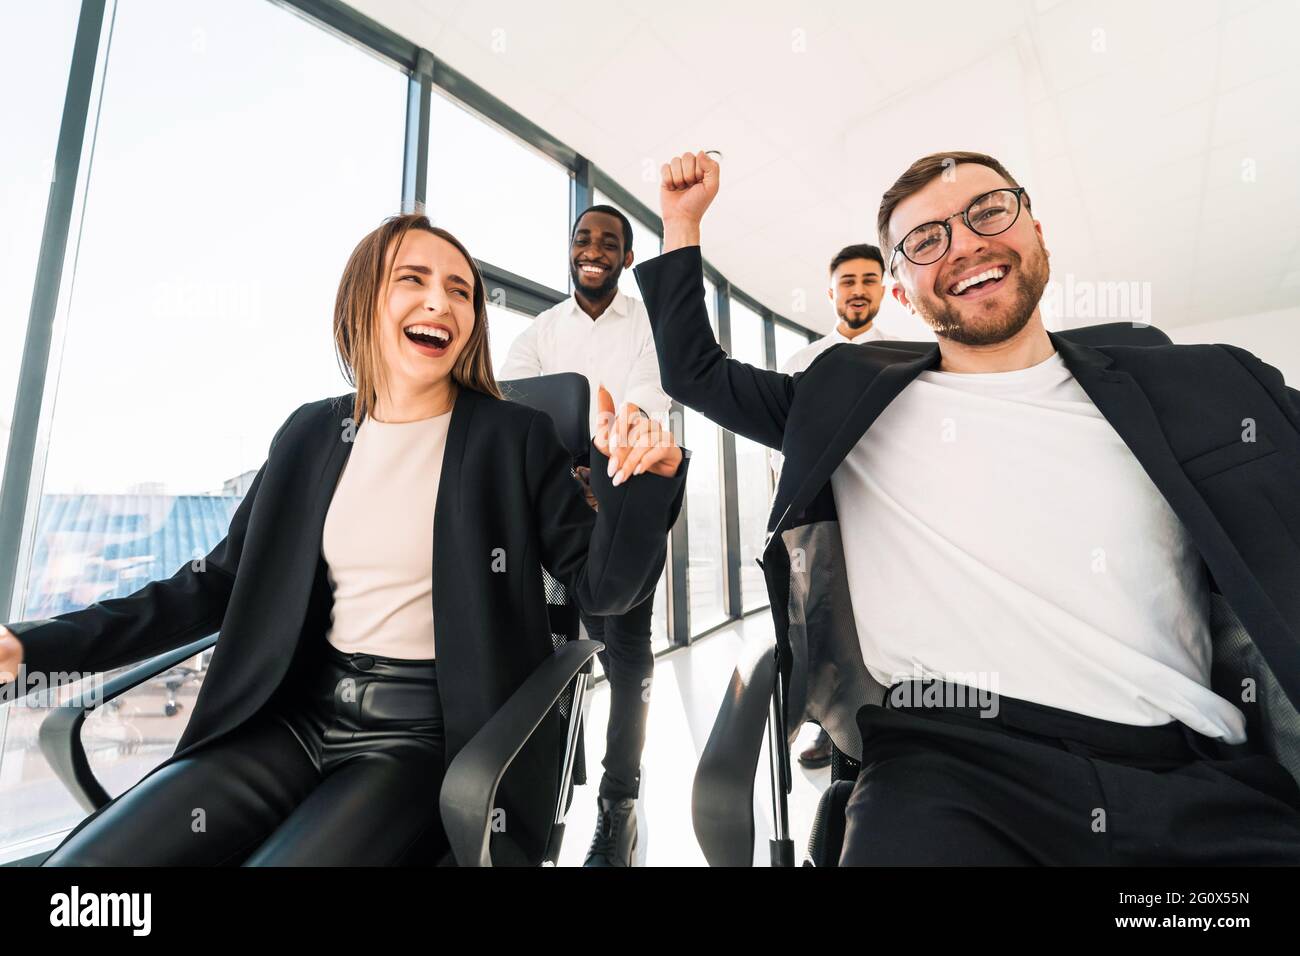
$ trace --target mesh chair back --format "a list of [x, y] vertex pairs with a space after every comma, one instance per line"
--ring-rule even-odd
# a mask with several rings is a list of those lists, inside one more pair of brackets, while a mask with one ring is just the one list
[[[587, 461], [591, 438], [589, 417], [590, 389], [585, 377], [575, 373], [558, 374], [498, 382], [504, 397], [544, 412], [551, 418], [572, 460], [570, 470], [577, 481], [576, 466]], [[569, 641], [579, 639], [579, 616], [577, 607], [565, 585], [543, 570], [543, 584], [550, 622], [551, 640], [557, 650]], [[559, 703], [559, 713], [567, 720], [571, 711], [572, 693], [567, 690]]]

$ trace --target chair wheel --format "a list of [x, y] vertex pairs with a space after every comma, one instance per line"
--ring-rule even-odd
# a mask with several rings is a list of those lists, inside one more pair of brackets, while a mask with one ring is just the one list
[[179, 712], [182, 706], [179, 702], [172, 702], [170, 701], [165, 703], [164, 708], [165, 715], [169, 717], [174, 716]]

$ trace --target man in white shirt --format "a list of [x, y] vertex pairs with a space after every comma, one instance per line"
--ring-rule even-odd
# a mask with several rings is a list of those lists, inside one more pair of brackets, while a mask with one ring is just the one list
[[[830, 282], [827, 293], [839, 320], [831, 332], [794, 353], [781, 368], [782, 373], [790, 375], [804, 371], [818, 355], [836, 344], [853, 343], [861, 344], [885, 339], [874, 321], [884, 300], [885, 287], [883, 282], [884, 264], [879, 247], [867, 244], [855, 244], [843, 248], [832, 260], [830, 266]], [[779, 450], [772, 449], [769, 456], [774, 475], [778, 481], [783, 459]]]
[[938, 341], [831, 349], [794, 377], [729, 360], [715, 342], [704, 307], [700, 220], [719, 186], [719, 167], [703, 152], [678, 157], [661, 169], [665, 252], [636, 270], [660, 351], [664, 390], [727, 428], [786, 453], [763, 561], [779, 644], [791, 663], [798, 717], [814, 717], [863, 768], [847, 806], [841, 864], [1300, 864], [1300, 752], [1290, 734], [1300, 706], [1300, 510], [1291, 491], [1300, 484], [1300, 394], [1274, 368], [1232, 345], [1172, 345], [1161, 332], [1135, 321], [1057, 334], [1044, 329], [1039, 304], [1049, 276], [1047, 247], [1025, 190], [993, 156], [956, 150], [920, 158], [885, 192], [877, 220], [899, 302], [926, 321]]
[[[660, 385], [658, 362], [648, 317], [641, 301], [619, 290], [619, 277], [633, 262], [633, 233], [627, 217], [615, 207], [600, 205], [585, 210], [576, 220], [569, 249], [573, 295], [537, 316], [530, 327], [516, 338], [498, 378], [504, 380], [567, 372], [583, 373], [591, 385], [593, 432], [597, 426], [596, 391], [603, 384], [619, 407], [631, 405], [634, 412], [664, 421], [670, 402]], [[653, 595], [621, 616], [595, 617], [579, 609], [589, 636], [606, 644], [599, 657], [610, 686], [610, 708], [604, 769], [599, 791], [597, 828], [585, 865], [591, 866], [629, 866], [637, 841], [635, 802], [639, 794], [641, 757], [644, 746], [654, 662], [651, 646]], [[586, 468], [577, 469], [593, 507]]]
[[[827, 293], [839, 321], [830, 333], [794, 353], [780, 370], [789, 375], [804, 371], [818, 355], [835, 344], [876, 342], [884, 338], [874, 320], [883, 303], [885, 288], [883, 280], [885, 264], [879, 248], [869, 244], [861, 243], [847, 246], [840, 250], [830, 262], [830, 280]], [[827, 767], [831, 760], [832, 747], [829, 735], [822, 729], [811, 744], [799, 756], [799, 762], [808, 769]], [[780, 450], [772, 449], [769, 455], [775, 479], [779, 480], [783, 459]]]
[[836, 326], [829, 334], [813, 342], [790, 357], [781, 370], [791, 375], [806, 369], [819, 354], [834, 345], [842, 343], [863, 343], [884, 338], [874, 321], [884, 301], [884, 261], [880, 249], [873, 245], [861, 243], [847, 246], [839, 251], [830, 263], [830, 282], [826, 292], [838, 319]]

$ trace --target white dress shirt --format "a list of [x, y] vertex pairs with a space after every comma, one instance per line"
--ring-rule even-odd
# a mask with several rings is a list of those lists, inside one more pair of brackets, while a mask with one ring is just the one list
[[1200, 733], [1236, 744], [1246, 738], [1242, 712], [1210, 689], [1209, 595], [1203, 562], [1182, 524], [1125, 443], [1075, 380], [1058, 353], [1034, 366], [998, 374], [924, 371], [888, 405], [832, 475], [853, 613], [865, 664], [880, 683], [930, 676], [1081, 714], [1132, 725], [1157, 725], [1176, 719]]
[[670, 403], [661, 386], [658, 362], [648, 315], [642, 301], [618, 291], [605, 311], [595, 321], [580, 308], [574, 295], [536, 316], [530, 327], [517, 337], [497, 378], [505, 380], [568, 372], [584, 374], [591, 388], [591, 428], [597, 428], [597, 390], [603, 383], [620, 411], [625, 403], [633, 403], [649, 416], [664, 422]]
[[833, 345], [842, 343], [857, 344], [883, 340], [885, 336], [881, 333], [878, 323], [873, 322], [871, 328], [851, 338], [841, 334], [838, 321], [831, 333], [810, 343], [792, 355], [781, 368], [782, 373], [791, 375], [806, 370], [816, 357]]

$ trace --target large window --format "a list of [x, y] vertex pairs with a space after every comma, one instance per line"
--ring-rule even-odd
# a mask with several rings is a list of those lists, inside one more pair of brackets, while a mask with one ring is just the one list
[[[689, 534], [688, 582], [691, 631], [696, 634], [725, 621], [726, 558], [723, 519], [724, 509], [721, 461], [721, 433], [717, 425], [699, 413], [685, 409], [683, 443], [691, 450], [692, 460], [687, 479]], [[710, 319], [716, 336], [716, 286], [706, 278], [705, 290]]]
[[809, 344], [809, 340], [806, 335], [788, 328], [778, 323], [774, 326], [777, 369], [782, 369], [792, 356]]
[[[761, 569], [756, 562], [761, 556], [765, 537], [771, 490], [769, 458], [766, 448], [738, 435], [736, 439], [737, 493], [740, 539], [740, 558], [743, 609], [747, 612], [767, 604], [766, 588]], [[767, 368], [763, 317], [734, 297], [730, 301], [730, 314], [732, 358], [760, 368]]]
[[456, 235], [476, 257], [558, 290], [568, 290], [569, 171], [435, 91], [430, 109], [427, 211], [434, 222]]
[[8, 4], [0, 9], [0, 90], [0, 127], [5, 142], [0, 154], [0, 314], [0, 481], [4, 475], [14, 399], [47, 203], [54, 174], [53, 165], [80, 4], [79, 0], [55, 0], [37, 4]]
[[[334, 358], [331, 326], [334, 297], [342, 267], [358, 239], [400, 208], [406, 76], [265, 0], [134, 0], [118, 4], [75, 276], [64, 274], [72, 290], [60, 369], [46, 383], [57, 385], [31, 571], [21, 583], [22, 618], [40, 617], [133, 592], [152, 579], [165, 577], [217, 544], [278, 426], [298, 404], [349, 391]], [[193, 674], [173, 674], [178, 690], [156, 681], [96, 712], [84, 734], [93, 767], [112, 792], [121, 792], [172, 751], [189, 715], [204, 661], [193, 660]], [[84, 815], [38, 754], [36, 739], [41, 710], [11, 707], [0, 771], [0, 848], [66, 829]]]
[[501, 307], [493, 305], [489, 300], [488, 313], [489, 349], [495, 376], [499, 377], [501, 369], [507, 360], [511, 346], [517, 337], [530, 327], [533, 319], [529, 316]]

